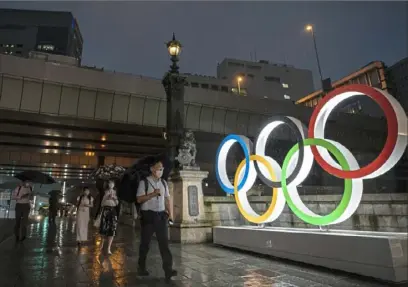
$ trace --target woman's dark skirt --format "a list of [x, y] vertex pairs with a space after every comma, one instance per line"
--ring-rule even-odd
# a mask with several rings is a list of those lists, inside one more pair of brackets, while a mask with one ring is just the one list
[[107, 236], [112, 237], [110, 236], [115, 236], [116, 232], [118, 219], [117, 218], [116, 208], [114, 207], [108, 207], [104, 206], [106, 207], [102, 207], [102, 210], [100, 227], [99, 234], [103, 236]]

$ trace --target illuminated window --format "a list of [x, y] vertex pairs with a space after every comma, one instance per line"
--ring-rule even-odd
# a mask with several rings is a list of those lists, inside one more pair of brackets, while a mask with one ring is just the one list
[[289, 88], [289, 85], [285, 83], [282, 83], [282, 87], [285, 88]]
[[54, 47], [55, 49], [54, 45], [43, 45], [42, 48], [42, 50], [47, 51], [54, 51]]
[[292, 98], [290, 96], [285, 94], [284, 97], [285, 100], [289, 100]]

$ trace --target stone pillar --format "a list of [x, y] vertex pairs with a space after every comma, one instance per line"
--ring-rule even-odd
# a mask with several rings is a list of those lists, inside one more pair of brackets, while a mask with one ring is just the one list
[[211, 222], [207, 220], [204, 208], [204, 201], [202, 185], [202, 181], [208, 177], [208, 173], [209, 172], [191, 169], [182, 169], [173, 174], [170, 179], [169, 184], [170, 193], [172, 194], [174, 224], [170, 228], [170, 240], [175, 242], [188, 243], [201, 243], [210, 241], [212, 234]]

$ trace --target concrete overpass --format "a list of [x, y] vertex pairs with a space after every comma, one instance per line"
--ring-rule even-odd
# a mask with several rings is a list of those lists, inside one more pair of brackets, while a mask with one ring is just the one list
[[[140, 156], [158, 153], [165, 149], [165, 141], [163, 137], [166, 115], [166, 102], [164, 90], [159, 79], [78, 67], [35, 59], [27, 59], [0, 54], [0, 164], [2, 173], [11, 174], [23, 169], [31, 168], [49, 172], [55, 177], [67, 180], [84, 180], [89, 172], [99, 164], [115, 163], [127, 166]], [[286, 101], [259, 100], [249, 97], [239, 97], [232, 93], [185, 86], [185, 127], [195, 131], [199, 149], [198, 160], [203, 168], [212, 170], [215, 151], [224, 134], [235, 133], [255, 137], [265, 121], [269, 116], [278, 114], [296, 116], [307, 125], [312, 109]], [[333, 116], [327, 130], [328, 137], [341, 139], [342, 143], [370, 157], [380, 148], [384, 137], [384, 121], [355, 115], [338, 114]], [[283, 131], [277, 135], [278, 140], [291, 141], [290, 133]]]

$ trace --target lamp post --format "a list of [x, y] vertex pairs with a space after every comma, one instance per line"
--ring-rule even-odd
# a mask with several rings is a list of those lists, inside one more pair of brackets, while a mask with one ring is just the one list
[[241, 90], [240, 85], [242, 81], [242, 77], [238, 76], [240, 77], [237, 77], [238, 90], [238, 94], [241, 95]]
[[167, 153], [172, 163], [174, 163], [177, 155], [177, 152], [184, 129], [184, 90], [185, 78], [179, 74], [179, 68], [176, 62], [180, 61], [178, 57], [181, 51], [182, 46], [180, 42], [176, 40], [174, 33], [171, 41], [167, 42], [166, 46], [171, 57], [172, 64], [169, 71], [165, 75], [162, 81], [166, 94], [167, 102], [167, 116], [166, 127]]
[[311, 32], [313, 38], [314, 46], [316, 57], [319, 73], [322, 86], [323, 89], [323, 78], [318, 53], [316, 42], [316, 39], [313, 26], [311, 25], [307, 25], [305, 28], [305, 29], [307, 32]]

